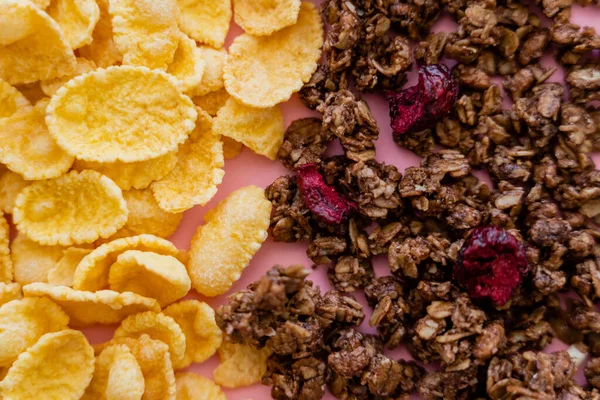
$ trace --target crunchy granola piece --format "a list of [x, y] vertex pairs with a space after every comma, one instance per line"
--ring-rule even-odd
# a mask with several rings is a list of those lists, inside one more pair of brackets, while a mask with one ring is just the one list
[[265, 193], [266, 197], [273, 204], [273, 212], [269, 232], [276, 241], [286, 242], [305, 241], [310, 239], [312, 235], [311, 220], [312, 217], [310, 211], [305, 205], [299, 192], [295, 177], [287, 176], [283, 176], [278, 178], [270, 185], [266, 188]]
[[430, 33], [425, 40], [420, 42], [418, 47], [415, 50], [415, 55], [416, 59], [422, 61], [428, 65], [438, 64], [444, 52], [448, 37], [448, 33], [446, 32]]
[[322, 325], [327, 326], [335, 323], [337, 327], [341, 326], [348, 327], [357, 326], [361, 324], [365, 316], [362, 305], [355, 300], [353, 296], [344, 295], [337, 291], [329, 291], [323, 295], [323, 299], [316, 307], [315, 312], [320, 320]]
[[273, 336], [269, 337], [266, 344], [275, 354], [282, 355], [290, 355], [294, 358], [300, 358], [308, 356], [318, 351], [323, 345], [323, 334], [320, 328], [319, 322], [314, 318], [304, 322], [298, 322], [286, 321], [275, 329]]
[[445, 399], [465, 399], [472, 398], [475, 394], [476, 387], [478, 382], [477, 377], [477, 368], [473, 367], [466, 370], [446, 372], [440, 371], [427, 374], [418, 384], [418, 392], [421, 397], [426, 400]]
[[453, 70], [461, 87], [465, 87], [477, 90], [487, 90], [490, 86], [490, 77], [483, 70], [476, 66], [468, 66], [463, 64], [459, 64]]
[[535, 152], [522, 146], [515, 146], [510, 148], [503, 146], [497, 146], [494, 151], [494, 155], [488, 160], [488, 168], [493, 177], [499, 181], [507, 181], [516, 184], [522, 184], [528, 181], [531, 175], [533, 166], [531, 159], [534, 156]]
[[344, 330], [337, 333], [337, 338], [332, 345], [334, 351], [328, 355], [328, 364], [337, 375], [344, 378], [360, 377], [368, 367], [372, 358], [383, 351], [383, 347], [377, 337], [366, 335], [352, 329]]
[[422, 157], [431, 154], [435, 147], [433, 133], [431, 129], [427, 129], [417, 132], [406, 133], [401, 135], [393, 135], [394, 141], [401, 147], [409, 150]]
[[550, 31], [546, 28], [535, 28], [523, 39], [518, 54], [518, 60], [520, 64], [527, 65], [537, 60], [542, 56], [550, 41]]
[[513, 107], [517, 115], [529, 128], [529, 134], [535, 141], [536, 146], [546, 146], [557, 132], [557, 128], [553, 121], [557, 120], [560, 109], [564, 88], [559, 83], [549, 83], [536, 86], [532, 90], [532, 97], [518, 99]]
[[409, 307], [403, 296], [403, 289], [399, 281], [395, 278], [391, 276], [374, 279], [369, 285], [365, 287], [365, 295], [369, 304], [373, 309], [369, 322], [369, 326], [376, 326], [379, 334], [388, 349], [396, 348], [403, 340], [407, 332], [406, 325], [406, 316], [409, 311]]
[[353, 292], [358, 289], [364, 287], [371, 281], [374, 276], [373, 268], [369, 259], [360, 259], [356, 257], [348, 256], [343, 256], [335, 262], [335, 266], [328, 268], [328, 276], [329, 280], [336, 289], [342, 292]]
[[347, 248], [347, 243], [345, 239], [333, 236], [325, 236], [321, 237], [317, 237], [310, 242], [307, 249], [307, 255], [315, 264], [320, 265], [330, 264], [334, 258], [344, 253]]
[[596, 388], [600, 388], [600, 358], [593, 358], [588, 361], [585, 367], [584, 373], [587, 380], [589, 384]]
[[592, 259], [589, 259], [577, 264], [575, 272], [570, 281], [571, 287], [582, 297], [596, 303], [600, 301], [600, 267], [599, 265], [600, 261], [596, 258]]
[[361, 379], [368, 387], [370, 392], [374, 397], [378, 396], [396, 398], [408, 395], [415, 390], [416, 384], [424, 373], [424, 369], [413, 362], [407, 362], [403, 360], [397, 361], [393, 360], [382, 354], [377, 354], [372, 358], [368, 369]]
[[320, 62], [317, 69], [309, 81], [305, 83], [299, 94], [301, 101], [309, 108], [315, 110], [324, 102], [329, 92], [335, 92], [339, 90], [343, 90], [348, 88], [348, 82], [346, 76], [346, 72], [330, 72], [329, 66], [327, 62]]
[[586, 64], [572, 67], [566, 75], [566, 81], [569, 86], [571, 97], [576, 103], [584, 103], [593, 100], [600, 100], [600, 64]]
[[523, 348], [532, 348], [540, 350], [550, 344], [554, 336], [551, 325], [545, 319], [546, 308], [542, 306], [537, 308], [530, 312], [520, 312], [514, 315], [509, 313], [512, 324], [507, 334], [507, 347], [501, 351], [505, 354], [509, 354]]
[[553, 74], [556, 69], [546, 69], [536, 64], [537, 65], [530, 65], [515, 72], [513, 76], [508, 76], [503, 83], [504, 88], [511, 94], [513, 100], [516, 101], [524, 96], [525, 93], [537, 84], [541, 84]]
[[277, 157], [288, 169], [293, 170], [300, 165], [314, 163], [320, 163], [329, 143], [332, 139], [331, 133], [322, 128], [322, 120], [315, 118], [305, 118], [296, 120], [290, 125], [286, 131], [283, 143], [278, 152]]
[[298, 360], [292, 360], [275, 355], [271, 355], [267, 361], [267, 371], [262, 379], [262, 383], [268, 385], [272, 386], [271, 394], [274, 399], [279, 400], [319, 400], [323, 396], [326, 382], [329, 373], [326, 363], [314, 357], [302, 358]]
[[420, 1], [412, 0], [401, 2], [391, 1], [388, 10], [389, 17], [396, 27], [405, 32], [413, 39], [420, 39], [426, 35], [441, 13], [442, 4], [439, 1], [431, 0]]

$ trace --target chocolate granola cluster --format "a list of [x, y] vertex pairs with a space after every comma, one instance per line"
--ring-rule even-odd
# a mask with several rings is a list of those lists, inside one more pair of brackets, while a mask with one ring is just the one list
[[[600, 149], [600, 112], [588, 102], [600, 99], [600, 70], [592, 52], [600, 49], [600, 37], [593, 29], [569, 23], [572, 0], [539, 0], [542, 13], [553, 21], [547, 28], [529, 7], [513, 1], [420, 0], [325, 0], [321, 11], [329, 26], [322, 64], [300, 94], [306, 105], [319, 111], [323, 117], [297, 120], [288, 129], [277, 158], [291, 171], [265, 189], [273, 208], [270, 233], [277, 242], [307, 242], [307, 254], [315, 265], [326, 268], [334, 290], [323, 295], [306, 280], [302, 268], [274, 269], [258, 283], [231, 297], [228, 305], [218, 311], [218, 322], [229, 340], [273, 349], [264, 383], [272, 385], [276, 399], [320, 399], [326, 386], [341, 399], [398, 399], [416, 390], [424, 399], [521, 398], [600, 399], [600, 314], [594, 308], [600, 301], [600, 252], [596, 242], [600, 234], [600, 173], [587, 153]], [[451, 72], [460, 89], [451, 113], [432, 127], [399, 135], [395, 142], [423, 156], [421, 164], [403, 171], [375, 160], [378, 126], [367, 104], [355, 91], [399, 90], [414, 59], [408, 39], [420, 41], [413, 55], [423, 65], [435, 65], [447, 59], [457, 62]], [[387, 358], [382, 351], [404, 345], [419, 363], [440, 363], [438, 371], [427, 373], [416, 364]], [[538, 61], [549, 48], [567, 69], [565, 85], [548, 81], [555, 70], [542, 67]], [[450, 13], [459, 25], [456, 32], [430, 33], [430, 28], [444, 10]], [[372, 257], [387, 255], [390, 275], [375, 277]], [[581, 388], [572, 377], [587, 353], [593, 356], [584, 369], [588, 385]], [[542, 353], [555, 336], [572, 346], [568, 352]], [[325, 155], [329, 142], [338, 139], [345, 154], [331, 157]], [[354, 329], [364, 318], [378, 331], [376, 336], [363, 334]], [[493, 189], [477, 179], [472, 169], [486, 169], [494, 184]], [[513, 104], [510, 109], [503, 108], [502, 88], [490, 79], [498, 75]], [[350, 294], [363, 289], [370, 311], [365, 311]], [[563, 304], [558, 295], [572, 289], [580, 299]], [[411, 97], [410, 88], [397, 101]]]

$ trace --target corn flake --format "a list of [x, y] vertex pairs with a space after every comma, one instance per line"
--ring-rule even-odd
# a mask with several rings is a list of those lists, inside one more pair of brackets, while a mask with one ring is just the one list
[[118, 49], [114, 41], [112, 29], [112, 21], [108, 10], [109, 6], [108, 0], [96, 0], [100, 10], [99, 18], [92, 35], [93, 39], [91, 43], [77, 50], [81, 56], [93, 62], [101, 68], [106, 68], [114, 65], [122, 61], [122, 55]]
[[198, 0], [194, 1], [182, 0], [177, 0], [181, 11], [181, 17], [180, 26], [181, 30], [196, 41], [209, 45], [215, 48], [219, 48], [223, 47], [229, 29], [232, 16], [232, 11], [231, 0]]
[[43, 10], [45, 10], [50, 4], [51, 0], [29, 0], [35, 5], [39, 8]]
[[22, 298], [22, 294], [21, 285], [15, 282], [11, 283], [6, 283], [0, 282], [0, 306], [1, 306], [13, 300], [17, 300]]
[[224, 88], [220, 89], [201, 96], [197, 96], [192, 98], [193, 103], [202, 109], [212, 117], [216, 116], [218, 112], [225, 104], [230, 97], [230, 96]]
[[224, 87], [223, 72], [224, 67], [227, 56], [227, 52], [223, 49], [218, 50], [207, 46], [200, 46], [199, 49], [202, 53], [202, 57], [205, 63], [205, 67], [203, 77], [200, 85], [188, 92], [192, 96], [202, 96], [212, 92], [220, 90]]
[[118, 49], [123, 55], [123, 65], [130, 65], [143, 66], [153, 69], [166, 70], [168, 64], [172, 62], [178, 45], [179, 31], [177, 24], [180, 15], [176, 0], [109, 0], [109, 12], [112, 18], [112, 24], [114, 40]]
[[46, 119], [50, 133], [60, 146], [79, 159], [88, 161], [105, 162], [123, 161], [130, 162], [149, 160], [176, 150], [178, 145], [183, 142], [194, 128], [197, 115], [191, 100], [180, 92], [177, 81], [166, 73], [142, 67], [133, 67], [123, 66], [97, 70], [73, 79], [63, 86], [52, 99], [48, 107]]
[[96, 359], [94, 374], [91, 382], [81, 400], [138, 400], [142, 398], [145, 385], [141, 367], [127, 345], [121, 344], [117, 344], [106, 347]]
[[69, 319], [62, 309], [51, 301], [45, 298], [27, 298], [8, 302], [0, 307], [0, 366], [7, 367], [11, 365], [21, 353], [34, 344], [46, 333], [60, 331], [67, 328]]
[[207, 296], [215, 296], [225, 293], [240, 277], [242, 272], [267, 237], [267, 230], [270, 220], [271, 204], [265, 197], [263, 189], [255, 186], [247, 186], [233, 192], [205, 216], [206, 224], [199, 227], [191, 242], [190, 259], [188, 266], [188, 271], [194, 288], [200, 293]]
[[14, 280], [22, 285], [37, 282], [47, 282], [48, 273], [62, 257], [64, 247], [60, 246], [49, 246], [41, 245], [31, 240], [23, 233], [19, 233], [13, 241], [11, 245], [11, 255], [14, 272]]
[[246, 106], [231, 98], [230, 98], [224, 107], [220, 109], [214, 121], [213, 128], [214, 132], [230, 138], [242, 143], [256, 153], [263, 155], [274, 161], [279, 148], [283, 142], [285, 131], [283, 115], [279, 105], [271, 108], [259, 109]]
[[184, 368], [183, 363], [186, 346], [186, 338], [178, 324], [171, 318], [161, 313], [149, 311], [127, 317], [116, 330], [114, 334], [115, 338], [126, 337], [138, 338], [144, 334], [148, 335], [150, 338], [161, 341], [168, 345], [172, 364], [174, 369]]
[[162, 307], [172, 303], [187, 295], [191, 286], [191, 282], [184, 265], [174, 257], [162, 255], [150, 252], [142, 252], [138, 250], [131, 250], [120, 254], [116, 262], [111, 266], [109, 274], [109, 284], [111, 290], [122, 292], [128, 291], [156, 299]]
[[47, 280], [48, 283], [55, 285], [67, 286], [72, 287], [73, 283], [74, 274], [78, 264], [80, 263], [82, 259], [90, 253], [92, 249], [73, 247], [63, 250], [63, 255], [53, 268], [48, 271]]
[[120, 293], [108, 290], [103, 290], [95, 292], [80, 291], [64, 286], [57, 286], [44, 283], [32, 283], [23, 287], [24, 297], [47, 297], [60, 306], [70, 318], [72, 326], [82, 327], [97, 324], [111, 324], [118, 323], [128, 316], [146, 311], [159, 311], [160, 307], [155, 300], [132, 293]]
[[218, 351], [221, 363], [214, 371], [213, 376], [216, 383], [223, 387], [230, 388], [237, 388], [254, 384], [259, 383], [267, 368], [267, 359], [272, 352], [267, 348], [259, 349], [243, 344], [235, 344], [228, 342], [223, 342]]
[[191, 208], [198, 204], [203, 205], [210, 201], [217, 191], [217, 187], [222, 181], [224, 174], [223, 168], [224, 162], [222, 144], [218, 135], [213, 134], [212, 127], [212, 118], [199, 108], [196, 128], [187, 141], [179, 148], [177, 165], [165, 178], [152, 184], [151, 189], [160, 208], [170, 213], [179, 213]]
[[41, 82], [41, 89], [45, 95], [49, 96], [53, 96], [63, 85], [76, 76], [80, 76], [96, 69], [97, 67], [94, 61], [91, 61], [81, 57], [76, 58], [76, 65], [75, 70], [72, 74], [66, 75], [62, 77], [53, 79], [46, 81]]
[[10, 228], [6, 219], [0, 211], [0, 283], [4, 282], [7, 283], [11, 282], [13, 279], [13, 265], [10, 253]]
[[22, 190], [16, 200], [13, 212], [13, 220], [20, 231], [36, 242], [46, 245], [54, 245], [59, 244], [65, 246], [76, 244], [93, 242], [100, 237], [107, 237], [113, 234], [127, 222], [127, 207], [121, 191], [113, 181], [97, 172], [87, 170], [82, 172], [72, 171], [53, 180], [37, 181]]
[[180, 327], [186, 338], [186, 345], [185, 354], [181, 365], [185, 367], [193, 363], [199, 363], [203, 362], [212, 356], [222, 343], [222, 334], [215, 320], [215, 312], [208, 304], [194, 300], [186, 300], [171, 305], [163, 310], [164, 314], [172, 318]]
[[209, 379], [192, 372], [175, 373], [175, 377], [177, 389], [177, 400], [227, 400], [227, 398], [219, 386]]
[[0, 79], [6, 80], [10, 85], [16, 85], [34, 82], [38, 80], [46, 80], [72, 73], [75, 67], [75, 57], [70, 47], [66, 41], [58, 24], [44, 12], [28, 1], [16, 0], [3, 0], [0, 4], [0, 47]]
[[46, 96], [42, 90], [40, 81], [36, 81], [36, 82], [25, 84], [15, 86], [21, 94], [23, 94], [31, 104], [35, 104], [42, 99], [46, 98]]
[[31, 182], [26, 181], [22, 176], [9, 170], [5, 170], [0, 176], [0, 211], [6, 214], [12, 214], [12, 212], [16, 198], [22, 189], [28, 186]]
[[31, 105], [25, 96], [7, 82], [0, 79], [0, 119], [11, 117], [19, 111], [32, 109]]
[[311, 78], [317, 67], [317, 63], [321, 55], [321, 47], [323, 43], [323, 27], [320, 16], [315, 5], [304, 1], [301, 6], [298, 21], [295, 25], [283, 29], [269, 36], [256, 36], [245, 34], [237, 37], [229, 48], [229, 55], [224, 70], [224, 80], [227, 91], [239, 101], [249, 106], [261, 108], [267, 108], [288, 100], [294, 92], [299, 91], [303, 85]]
[[223, 147], [224, 160], [232, 159], [236, 158], [241, 152], [243, 148], [243, 144], [235, 140], [225, 136], [221, 136]]
[[123, 193], [129, 212], [128, 221], [123, 229], [128, 233], [127, 236], [133, 236], [143, 234], [151, 234], [163, 238], [169, 237], [175, 233], [183, 217], [183, 213], [174, 214], [161, 209], [154, 198], [151, 190], [137, 190], [133, 189]]
[[48, 132], [45, 122], [45, 116], [48, 100], [42, 100], [33, 108], [18, 112], [11, 117], [0, 119], [0, 161], [13, 171], [20, 174], [27, 180], [51, 179], [58, 177], [68, 171], [75, 159], [58, 146]]
[[94, 292], [108, 287], [109, 283], [109, 268], [116, 262], [119, 255], [129, 250], [136, 250], [152, 252], [159, 254], [177, 257], [179, 253], [176, 247], [170, 242], [161, 238], [151, 235], [146, 234], [137, 236], [117, 239], [113, 241], [103, 244], [94, 250], [79, 263], [75, 272], [73, 286], [76, 290], [85, 290]]
[[95, 0], [53, 0], [46, 11], [58, 24], [63, 32], [65, 39], [72, 49], [77, 49], [92, 42], [92, 34], [100, 16], [99, 8]]
[[275, 32], [289, 26], [294, 25], [297, 21], [300, 10], [301, 0], [233, 0], [235, 12], [234, 17], [235, 21], [246, 33], [257, 36], [270, 35]]
[[188, 37], [184, 34], [180, 34], [179, 43], [173, 60], [169, 65], [166, 72], [176, 77], [181, 84], [181, 88], [186, 92], [198, 87], [201, 83], [204, 72], [205, 64], [202, 55], [202, 51], [196, 46], [196, 42]]

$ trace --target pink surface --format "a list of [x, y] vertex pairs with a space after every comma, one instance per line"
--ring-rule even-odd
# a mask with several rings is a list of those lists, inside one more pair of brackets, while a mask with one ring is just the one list
[[[198, 225], [203, 223], [204, 214], [235, 189], [252, 184], [265, 188], [277, 177], [289, 173], [280, 163], [263, 158], [244, 148], [241, 155], [235, 159], [226, 161], [224, 179], [215, 198], [204, 207], [198, 207], [186, 212], [179, 229], [171, 239], [178, 248], [188, 249], [190, 241]], [[313, 263], [305, 256], [306, 243], [291, 244], [274, 242], [269, 237], [244, 272], [241, 279], [231, 288], [231, 293], [246, 287], [249, 283], [259, 278], [275, 264], [287, 265], [300, 264], [310, 267]], [[368, 102], [379, 124], [381, 133], [377, 145], [377, 159], [396, 166], [402, 171], [409, 166], [418, 165], [419, 157], [408, 151], [398, 147], [391, 138], [387, 103], [378, 95], [363, 96]], [[229, 400], [261, 400], [270, 398], [270, 387], [255, 385], [250, 387], [225, 391]], [[600, 8], [589, 7], [585, 9], [575, 7], [573, 11], [573, 22], [581, 25], [594, 26], [600, 31]], [[282, 105], [284, 111], [286, 127], [295, 119], [317, 114], [304, 107], [295, 95], [290, 101]], [[102, 342], [111, 338], [115, 327], [101, 327], [87, 330], [86, 334], [93, 343]], [[219, 362], [216, 355], [205, 363], [191, 366], [187, 370], [212, 378], [212, 372]], [[330, 289], [324, 268], [317, 268], [309, 277], [324, 290]], [[389, 275], [385, 256], [375, 258], [375, 269], [377, 276]], [[455, 26], [450, 17], [443, 17], [434, 28], [435, 31], [452, 31]], [[226, 295], [213, 298], [204, 298], [194, 293], [188, 297], [204, 300], [214, 307], [226, 302]], [[388, 354], [396, 358], [410, 358], [405, 348], [400, 348]], [[227, 43], [242, 32], [239, 27], [233, 26]], [[555, 341], [548, 350], [553, 351], [565, 348], [565, 344]], [[550, 80], [562, 82], [562, 72], [557, 72]], [[546, 57], [541, 63], [546, 66], [554, 64], [551, 57]], [[416, 82], [416, 71], [410, 74], [409, 86]], [[375, 332], [364, 323], [360, 330]], [[593, 159], [600, 165], [600, 154], [596, 154]], [[327, 394], [323, 399], [334, 399], [333, 395]], [[358, 298], [364, 304], [364, 297], [359, 293]]]

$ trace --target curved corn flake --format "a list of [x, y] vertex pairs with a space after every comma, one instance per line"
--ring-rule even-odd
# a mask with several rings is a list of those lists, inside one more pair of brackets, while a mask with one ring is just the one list
[[110, 266], [116, 262], [119, 255], [129, 250], [136, 250], [152, 252], [159, 254], [177, 257], [179, 253], [177, 248], [170, 242], [161, 238], [151, 235], [145, 234], [137, 236], [117, 239], [113, 241], [106, 243], [93, 250], [90, 254], [83, 258], [77, 267], [74, 277], [73, 287], [78, 290], [96, 291], [108, 287], [109, 273]]
[[202, 51], [196, 46], [196, 42], [188, 37], [184, 34], [180, 34], [179, 43], [173, 60], [169, 65], [166, 72], [176, 77], [180, 83], [184, 92], [190, 91], [200, 85], [204, 72], [205, 64], [202, 55]]
[[16, 0], [3, 0], [0, 4], [0, 54], [0, 78], [13, 85], [35, 82], [39, 80], [45, 80], [72, 73], [75, 66], [75, 57], [70, 47], [66, 41], [58, 24], [44, 12], [28, 1]]
[[179, 148], [177, 165], [169, 174], [159, 181], [154, 182], [150, 187], [160, 208], [170, 213], [179, 213], [198, 205], [205, 205], [216, 194], [218, 185], [222, 182], [224, 174], [224, 162], [222, 144], [218, 135], [213, 134], [211, 117], [200, 109], [196, 128], [189, 139]]
[[63, 85], [76, 76], [80, 76], [96, 69], [97, 67], [94, 61], [91, 61], [81, 57], [76, 58], [76, 64], [75, 71], [71, 74], [61, 77], [41, 82], [41, 90], [48, 96], [53, 96]]
[[0, 119], [0, 162], [4, 163], [9, 169], [22, 175], [25, 179], [30, 180], [50, 179], [58, 177], [68, 171], [75, 159], [58, 146], [50, 135], [46, 126], [45, 119], [46, 108], [49, 100], [40, 100], [33, 109], [18, 112], [11, 117]]
[[118, 49], [123, 55], [123, 65], [129, 65], [144, 66], [149, 68], [166, 70], [168, 64], [172, 62], [178, 45], [179, 30], [177, 24], [180, 15], [176, 0], [109, 0], [109, 12], [112, 18], [114, 40]]
[[0, 211], [6, 214], [12, 214], [16, 198], [21, 191], [31, 183], [25, 180], [22, 176], [10, 170], [5, 170], [0, 176]]
[[235, 140], [225, 136], [221, 136], [222, 143], [223, 145], [223, 149], [224, 159], [228, 160], [229, 159], [233, 159], [237, 157], [241, 152], [243, 148], [243, 144]]
[[112, 21], [108, 10], [109, 6], [108, 0], [96, 0], [100, 12], [98, 21], [92, 34], [93, 39], [91, 43], [83, 47], [78, 50], [80, 56], [92, 61], [101, 68], [106, 68], [114, 65], [122, 61], [122, 55], [118, 49], [114, 41], [112, 29]]
[[283, 29], [269, 36], [254, 36], [246, 34], [237, 37], [229, 48], [229, 55], [224, 70], [224, 80], [227, 91], [239, 101], [249, 106], [267, 108], [288, 100], [294, 92], [299, 91], [303, 85], [311, 78], [317, 67], [317, 63], [321, 55], [321, 47], [323, 43], [323, 27], [320, 16], [315, 5], [304, 1], [301, 6], [298, 22], [292, 26]]
[[218, 112], [225, 104], [230, 97], [230, 96], [224, 88], [219, 89], [206, 94], [201, 96], [196, 96], [192, 98], [193, 103], [202, 109], [211, 116], [216, 116]]
[[35, 82], [26, 84], [18, 85], [16, 87], [20, 93], [22, 93], [28, 100], [31, 104], [35, 104], [46, 97], [45, 93], [42, 90], [40, 80]]
[[80, 291], [64, 286], [57, 286], [44, 283], [34, 283], [23, 286], [24, 297], [47, 297], [60, 306], [70, 318], [72, 327], [81, 327], [99, 324], [111, 324], [118, 323], [128, 316], [146, 311], [159, 311], [160, 307], [155, 300], [132, 293], [120, 293], [108, 290], [103, 290], [95, 292]]
[[10, 253], [10, 228], [8, 222], [4, 216], [0, 211], [0, 283], [3, 282], [10, 283], [13, 279], [13, 265]]
[[84, 243], [90, 243], [101, 237], [107, 237], [113, 234], [126, 223], [128, 214], [126, 204], [121, 191], [113, 181], [97, 172], [87, 170], [82, 172], [72, 171], [53, 180], [37, 181], [22, 190], [16, 200], [13, 212], [13, 220], [20, 231], [36, 242], [46, 245], [54, 245], [59, 244], [65, 246]]
[[204, 73], [200, 85], [188, 92], [192, 96], [202, 96], [207, 94], [224, 88], [223, 72], [225, 63], [227, 58], [227, 51], [223, 49], [218, 50], [208, 46], [199, 46], [198, 48], [202, 54], [202, 57], [205, 63]]
[[162, 255], [150, 252], [143, 252], [136, 250], [131, 250], [125, 252], [118, 257], [117, 262], [111, 266], [109, 276], [110, 289], [119, 292], [131, 292], [156, 299], [162, 307], [172, 303], [187, 295], [191, 287], [191, 282], [184, 265], [174, 257]]
[[84, 248], [71, 247], [64, 250], [61, 259], [48, 271], [47, 280], [48, 283], [55, 285], [67, 286], [72, 287], [74, 275], [77, 266], [85, 256], [86, 256], [93, 250]]
[[44, 298], [26, 298], [8, 302], [0, 307], [0, 366], [8, 367], [16, 360], [19, 355], [37, 342], [40, 337], [47, 333], [59, 331], [67, 329], [69, 318], [60, 307], [49, 300]]
[[108, 162], [120, 161], [131, 162], [150, 160], [176, 150], [178, 145], [183, 142], [194, 128], [197, 114], [190, 99], [182, 94], [175, 79], [163, 72], [142, 67], [133, 67], [123, 66], [97, 70], [73, 79], [63, 86], [52, 98], [48, 107], [46, 120], [50, 133], [59, 145], [77, 158], [85, 161]]
[[0, 390], [4, 400], [33, 399], [42, 397], [48, 399], [75, 400], [80, 398], [91, 380], [94, 369], [94, 353], [83, 333], [73, 330], [63, 330], [63, 331], [45, 334], [31, 347], [21, 354], [11, 367], [4, 379], [0, 384]]
[[39, 8], [43, 10], [45, 10], [50, 4], [51, 0], [30, 0], [31, 2]]
[[180, 26], [181, 30], [196, 41], [209, 45], [215, 48], [219, 48], [223, 47], [227, 35], [229, 31], [232, 14], [231, 0], [197, 0], [193, 1], [185, 0], [178, 0], [179, 7], [181, 10], [181, 15]]
[[75, 160], [73, 168], [79, 171], [89, 169], [97, 171], [113, 180], [122, 190], [139, 189], [145, 189], [153, 182], [161, 179], [169, 173], [175, 166], [177, 162], [177, 151], [173, 151], [161, 156], [150, 160], [128, 163], [122, 162], [102, 163], [79, 160]]
[[215, 296], [227, 292], [234, 282], [238, 280], [242, 272], [267, 237], [267, 229], [269, 225], [271, 210], [271, 204], [265, 197], [263, 189], [255, 186], [247, 186], [233, 192], [205, 216], [206, 224], [199, 227], [191, 242], [190, 259], [188, 266], [188, 271], [194, 288], [200, 293], [207, 296]]
[[92, 42], [92, 33], [100, 16], [99, 8], [95, 0], [52, 0], [46, 11], [58, 24], [63, 32], [66, 40], [72, 49], [77, 49]]
[[194, 300], [186, 300], [171, 305], [163, 310], [164, 314], [174, 319], [183, 332], [186, 338], [186, 346], [185, 353], [182, 365], [187, 366], [193, 363], [202, 363], [213, 355], [222, 343], [222, 334], [215, 320], [215, 312], [208, 304]]
[[263, 155], [272, 160], [275, 160], [279, 148], [283, 142], [285, 130], [283, 114], [279, 106], [262, 109], [248, 107], [232, 98], [230, 98], [224, 107], [220, 109], [214, 120], [213, 128], [214, 132], [230, 138], [242, 143], [256, 153]]
[[300, 10], [301, 0], [233, 0], [235, 12], [234, 17], [235, 21], [246, 33], [258, 36], [269, 35], [288, 26], [294, 25], [297, 21]]
[[27, 110], [31, 110], [32, 106], [25, 96], [15, 88], [8, 83], [1, 79], [0, 80], [0, 119], [11, 117], [19, 111]]
[[227, 400], [227, 398], [219, 386], [209, 379], [192, 372], [175, 373], [175, 377], [177, 389], [177, 400]]
[[47, 282], [48, 271], [53, 268], [62, 257], [64, 247], [60, 246], [49, 246], [41, 245], [31, 240], [24, 233], [19, 233], [13, 241], [11, 245], [11, 256], [14, 272], [14, 280], [22, 285], [37, 282]]
[[228, 342], [223, 342], [218, 352], [221, 363], [213, 372], [213, 377], [216, 383], [225, 388], [237, 388], [254, 384], [259, 383], [267, 368], [267, 359], [272, 352], [266, 347], [259, 349], [243, 344], [236, 344]]
[[13, 300], [17, 300], [22, 298], [22, 294], [21, 285], [15, 282], [11, 283], [6, 283], [0, 282], [0, 306], [1, 306]]
[[184, 357], [186, 345], [186, 338], [178, 324], [171, 318], [161, 313], [148, 311], [127, 317], [116, 330], [114, 334], [115, 338], [126, 337], [138, 338], [144, 334], [148, 335], [150, 338], [161, 341], [168, 345], [172, 364], [174, 369], [184, 368], [182, 364]]
[[183, 217], [183, 213], [174, 214], [161, 209], [154, 198], [151, 190], [138, 190], [132, 189], [123, 193], [129, 212], [128, 221], [122, 230], [126, 231], [129, 237], [142, 234], [151, 234], [163, 238], [169, 237], [175, 233]]
[[115, 344], [105, 348], [100, 355], [96, 358], [95, 365], [94, 375], [81, 400], [140, 400], [144, 392], [144, 379], [140, 365], [126, 344]]

